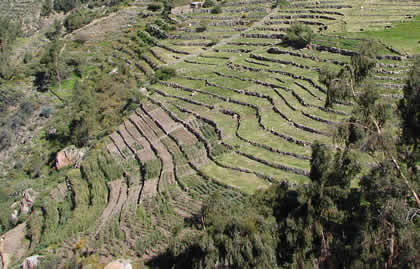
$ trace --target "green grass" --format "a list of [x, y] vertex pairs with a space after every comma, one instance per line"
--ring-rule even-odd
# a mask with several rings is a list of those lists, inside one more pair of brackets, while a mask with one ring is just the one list
[[248, 174], [239, 172], [233, 170], [222, 168], [214, 164], [212, 164], [200, 168], [201, 171], [208, 175], [213, 177], [220, 182], [239, 189], [244, 192], [250, 194], [254, 193], [260, 189], [264, 189], [268, 187], [268, 183], [259, 178], [252, 174]]
[[420, 16], [416, 16], [412, 22], [399, 23], [393, 24], [391, 29], [387, 29], [380, 31], [369, 31], [357, 33], [343, 33], [338, 35], [354, 37], [359, 37], [377, 39], [381, 40], [402, 52], [406, 52], [410, 54], [416, 54], [420, 53]]
[[52, 87], [51, 88], [60, 98], [68, 100], [70, 99], [72, 95], [72, 91], [76, 81], [80, 79], [75, 73], [72, 73], [67, 79], [62, 81], [61, 84], [62, 85], [55, 85]]

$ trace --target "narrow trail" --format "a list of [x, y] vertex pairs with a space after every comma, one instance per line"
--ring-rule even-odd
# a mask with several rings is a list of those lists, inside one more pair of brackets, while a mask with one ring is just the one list
[[[265, 21], [269, 19], [271, 15], [276, 14], [279, 9], [279, 7], [275, 7], [277, 8], [272, 9], [266, 16], [259, 21], [256, 22], [250, 27], [245, 30], [231, 36], [231, 37], [223, 39], [218, 43], [211, 47], [210, 48], [209, 50], [212, 50], [218, 47], [226, 44], [238, 38], [240, 38], [241, 34], [247, 31], [253, 30], [253, 29], [262, 25]], [[197, 52], [195, 53], [186, 55], [170, 63], [161, 65], [161, 66], [165, 66], [175, 64], [183, 61], [189, 58], [195, 57], [200, 55], [203, 52]]]

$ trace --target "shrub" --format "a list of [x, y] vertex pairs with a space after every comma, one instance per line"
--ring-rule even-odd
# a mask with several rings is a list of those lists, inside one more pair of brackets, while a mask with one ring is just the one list
[[43, 16], [49, 16], [51, 14], [53, 5], [52, 6], [52, 1], [50, 0], [45, 0], [42, 5], [40, 15]]
[[164, 39], [168, 38], [168, 34], [157, 26], [153, 24], [148, 24], [146, 27], [146, 31], [151, 35], [156, 38], [160, 39]]
[[159, 159], [156, 159], [148, 161], [142, 166], [142, 173], [145, 180], [154, 178], [159, 176], [161, 168], [161, 162]]
[[150, 3], [147, 7], [147, 9], [154, 12], [160, 10], [162, 7], [163, 6], [159, 3]]
[[196, 32], [201, 33], [201, 32], [205, 32], [207, 29], [207, 22], [203, 21], [201, 21], [199, 25], [196, 29]]
[[285, 42], [292, 46], [299, 48], [302, 48], [306, 46], [311, 43], [313, 36], [314, 35], [312, 30], [309, 26], [301, 24], [302, 23], [294, 23], [287, 29], [287, 33], [285, 38]]
[[42, 108], [42, 109], [39, 115], [42, 117], [49, 118], [52, 113], [53, 112], [51, 107], [46, 107]]
[[155, 44], [154, 40], [149, 36], [143, 32], [141, 31], [137, 31], [137, 35], [138, 39], [144, 43], [145, 44], [140, 44], [145, 46], [147, 45], [151, 46]]
[[219, 6], [214, 6], [216, 7], [212, 8], [211, 13], [214, 14], [218, 14], [222, 13], [222, 8]]
[[287, 7], [290, 5], [289, 1], [285, 0], [276, 0], [276, 1], [272, 6], [273, 8], [278, 7], [282, 8]]
[[13, 141], [13, 137], [10, 131], [3, 128], [1, 129], [0, 130], [0, 151], [2, 151], [6, 149], [12, 145]]
[[154, 78], [155, 81], [166, 80], [170, 79], [171, 78], [176, 76], [176, 71], [174, 68], [164, 67], [160, 67], [156, 72]]
[[89, 23], [93, 20], [95, 16], [92, 13], [85, 10], [75, 10], [65, 19], [64, 24], [64, 25], [69, 33]]
[[204, 8], [209, 8], [215, 6], [214, 2], [211, 0], [205, 0], [204, 4], [203, 5]]
[[32, 54], [30, 52], [26, 52], [24, 56], [23, 61], [26, 65], [27, 64], [32, 61]]
[[54, 9], [57, 11], [64, 11], [65, 13], [75, 8], [76, 8], [77, 2], [76, 0], [55, 0], [54, 3]]
[[366, 78], [369, 72], [376, 64], [376, 56], [377, 52], [378, 44], [372, 41], [364, 41], [361, 45], [357, 54], [353, 55], [351, 58], [351, 64], [353, 68], [354, 76], [357, 83], [359, 83], [365, 78]]

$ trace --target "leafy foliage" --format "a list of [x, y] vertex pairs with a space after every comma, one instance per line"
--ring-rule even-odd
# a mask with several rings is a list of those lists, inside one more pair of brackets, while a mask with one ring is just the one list
[[34, 85], [38, 88], [38, 90], [43, 92], [49, 89], [47, 88], [55, 83], [60, 82], [66, 77], [65, 67], [64, 62], [61, 57], [61, 49], [63, 45], [61, 41], [57, 40], [54, 40], [44, 54], [40, 60], [39, 64], [36, 68]]
[[376, 63], [377, 45], [374, 41], [366, 41], [361, 44], [358, 52], [351, 57], [351, 63], [353, 70], [354, 76], [356, 83], [360, 83], [364, 78], [366, 78], [370, 70], [374, 67]]
[[334, 103], [336, 103], [340, 101], [347, 100], [352, 96], [352, 87], [351, 74], [348, 69], [343, 68], [337, 73], [328, 69], [324, 67], [319, 70], [319, 81], [327, 87], [327, 94], [325, 102], [325, 107], [328, 108], [332, 107]]
[[211, 14], [221, 14], [222, 12], [222, 8], [219, 6], [214, 6], [211, 10]]
[[78, 0], [55, 0], [54, 3], [54, 9], [57, 11], [62, 11], [66, 13], [71, 10], [77, 7]]
[[216, 4], [211, 0], [205, 0], [203, 6], [203, 8], [209, 8], [214, 6]]
[[196, 32], [201, 33], [206, 31], [208, 27], [208, 25], [207, 21], [200, 21], [200, 23], [198, 27], [196, 27]]
[[367, 85], [361, 89], [361, 94], [355, 99], [356, 104], [351, 117], [340, 125], [337, 130], [337, 141], [345, 142], [347, 146], [354, 145], [365, 151], [369, 152], [373, 154], [378, 150], [387, 150], [396, 144], [393, 138], [391, 125], [392, 113], [392, 109], [391, 105], [380, 101], [380, 97], [378, 91], [375, 86]]
[[43, 4], [42, 5], [40, 15], [43, 16], [48, 16], [52, 13], [53, 7], [53, 5], [52, 0], [44, 0]]
[[310, 44], [314, 35], [312, 30], [309, 26], [299, 23], [293, 23], [287, 30], [286, 36], [284, 41], [288, 44], [297, 48], [302, 48]]
[[274, 218], [265, 218], [255, 209], [251, 207], [241, 207], [237, 208], [232, 206], [231, 201], [216, 193], [203, 203], [201, 226], [206, 229], [201, 233], [195, 234], [180, 239], [176, 238], [172, 241], [168, 255], [173, 258], [174, 268], [211, 268], [222, 265], [231, 268], [272, 268], [276, 265], [275, 250], [275, 222]]
[[146, 31], [152, 36], [159, 39], [164, 39], [168, 38], [168, 35], [165, 30], [161, 29], [159, 26], [152, 24], [148, 24], [146, 27]]
[[413, 144], [415, 149], [417, 149], [420, 142], [420, 57], [417, 57], [415, 61], [406, 84], [403, 90], [405, 96], [401, 99], [398, 107], [401, 114], [403, 135], [402, 137], [404, 142], [407, 143]]
[[286, 184], [277, 185], [250, 198], [249, 202], [241, 205], [232, 205], [229, 200], [219, 195], [212, 195], [203, 205], [198, 226], [200, 232], [179, 236], [174, 239], [167, 252], [168, 262], [176, 268], [182, 268], [188, 265], [192, 268], [213, 268], [217, 265], [222, 265], [232, 268], [310, 268], [314, 267], [327, 268], [335, 267], [344, 268], [376, 267], [397, 268], [414, 268], [418, 266], [416, 249], [418, 248], [418, 221], [406, 216], [411, 216], [409, 190], [392, 162], [384, 162], [373, 168], [370, 173], [360, 180], [360, 191], [349, 187], [362, 168], [349, 148], [332, 152], [328, 146], [315, 142], [312, 147], [311, 169], [310, 174], [311, 184], [293, 189]]
[[164, 80], [168, 80], [176, 76], [176, 70], [172, 68], [166, 67], [162, 67], [158, 69], [155, 74], [154, 79], [156, 81]]
[[149, 5], [148, 3], [147, 9], [151, 11], [155, 11], [153, 12], [160, 10], [162, 7], [163, 6], [159, 3], [150, 3]]
[[276, 0], [276, 1], [272, 6], [272, 8], [278, 7], [283, 8], [290, 6], [290, 2], [287, 0]]
[[76, 9], [71, 12], [66, 18], [64, 22], [64, 25], [69, 33], [85, 25], [90, 23], [95, 17], [95, 13], [90, 11], [86, 9]]
[[88, 145], [89, 140], [93, 138], [93, 135], [96, 130], [96, 102], [92, 88], [76, 83], [73, 90], [73, 98], [72, 102], [73, 106], [73, 111], [77, 111], [77, 113], [72, 121], [70, 126], [71, 138], [73, 144], [80, 147]]

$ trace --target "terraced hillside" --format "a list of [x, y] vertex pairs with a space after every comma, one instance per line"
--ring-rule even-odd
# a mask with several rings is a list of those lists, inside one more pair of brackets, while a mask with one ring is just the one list
[[[247, 196], [264, 189], [273, 184], [285, 183], [292, 187], [309, 182], [311, 146], [316, 140], [335, 148], [333, 140], [336, 125], [348, 117], [353, 108], [351, 103], [342, 102], [331, 108], [325, 108], [326, 88], [319, 81], [318, 71], [325, 67], [337, 71], [349, 64], [365, 37], [361, 32], [388, 28], [405, 21], [415, 22], [420, 13], [420, 3], [414, 0], [401, 2], [382, 0], [358, 1], [320, 1], [300, 0], [277, 6], [270, 0], [234, 0], [217, 3], [223, 12], [213, 15], [211, 8], [170, 16], [176, 26], [165, 39], [152, 38], [145, 29], [148, 24], [156, 25], [156, 17], [145, 9], [150, 2], [137, 0], [110, 16], [99, 19], [67, 36], [68, 41], [88, 34], [89, 39], [84, 46], [72, 48], [73, 53], [88, 51], [87, 59], [108, 72], [125, 70], [139, 82], [137, 89], [143, 96], [142, 104], [111, 132], [83, 162], [80, 169], [72, 169], [60, 179], [64, 179], [33, 212], [27, 221], [27, 236], [30, 240], [28, 254], [52, 254], [60, 257], [62, 266], [76, 254], [88, 255], [97, 254], [104, 262], [119, 257], [131, 257], [137, 260], [148, 261], [165, 249], [171, 237], [180, 232], [188, 233], [201, 208], [202, 201], [216, 191], [239, 203]], [[376, 67], [366, 82], [376, 84], [381, 91], [383, 102], [394, 104], [402, 95], [402, 89], [413, 59], [413, 54], [405, 54], [384, 40], [379, 47]], [[298, 50], [281, 42], [289, 27], [297, 22], [310, 26], [317, 33], [311, 45]], [[176, 77], [151, 83], [143, 82], [152, 77], [163, 66], [176, 69]], [[367, 169], [373, 161], [367, 154], [359, 152], [360, 159]], [[59, 88], [57, 94], [66, 99], [66, 88]], [[59, 238], [53, 237], [57, 230], [63, 230], [65, 235]], [[151, 42], [139, 49], [139, 39]], [[409, 52], [420, 53], [420, 48], [418, 43]], [[204, 25], [204, 31], [196, 29]]]

